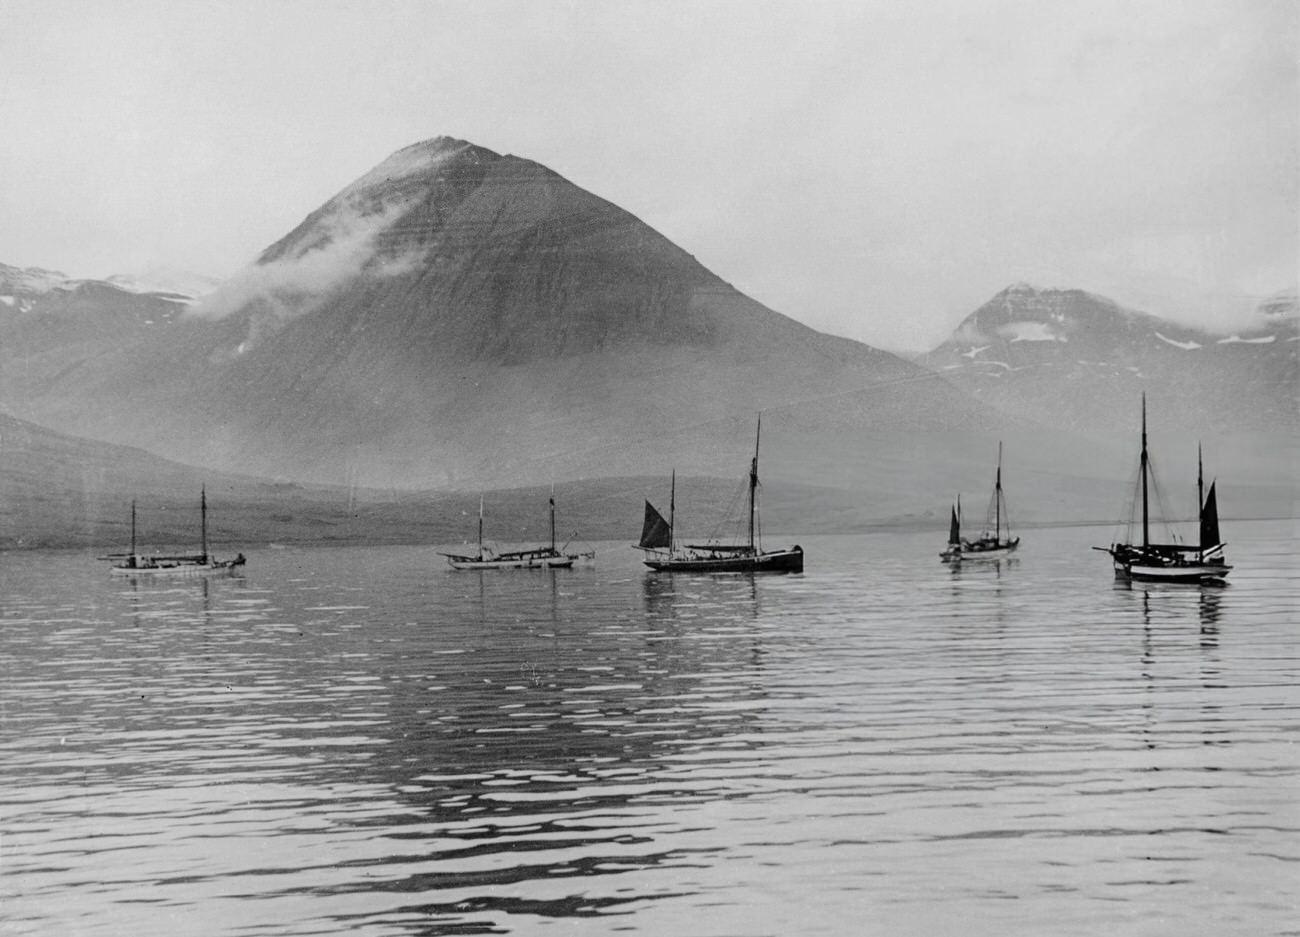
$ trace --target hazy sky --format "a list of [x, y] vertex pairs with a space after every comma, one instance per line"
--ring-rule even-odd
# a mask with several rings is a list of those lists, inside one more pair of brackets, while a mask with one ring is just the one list
[[1297, 9], [1293, 0], [958, 0], [947, 2], [496, 0], [326, 2], [0, 0], [0, 262], [96, 277], [168, 265], [229, 276], [327, 199], [400, 147], [443, 134], [537, 161], [643, 219], [745, 293], [811, 326], [897, 350], [919, 350], [937, 343], [968, 313], [1011, 282], [1086, 289], [1148, 311], [1198, 323], [1229, 324], [1259, 297], [1295, 286], [1297, 255]]

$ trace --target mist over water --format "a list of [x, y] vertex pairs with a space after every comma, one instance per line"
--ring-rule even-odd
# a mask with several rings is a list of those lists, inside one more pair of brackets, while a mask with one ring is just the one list
[[1227, 588], [1117, 586], [1103, 554], [1108, 528], [1025, 530], [1019, 560], [951, 571], [937, 560], [945, 532], [802, 538], [809, 562], [804, 575], [691, 577], [647, 573], [626, 544], [599, 544], [595, 564], [570, 571], [450, 572], [432, 547], [252, 550], [244, 577], [175, 584], [124, 584], [82, 553], [7, 553], [0, 562], [1, 898], [6, 932], [85, 934], [455, 934], [561, 932], [568, 934], [1153, 934], [1289, 933], [1297, 916], [1300, 673], [1295, 526], [1285, 521], [1224, 523], [1234, 570]]

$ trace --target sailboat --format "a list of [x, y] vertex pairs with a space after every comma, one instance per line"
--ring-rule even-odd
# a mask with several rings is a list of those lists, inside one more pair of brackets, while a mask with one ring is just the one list
[[550, 520], [550, 544], [529, 549], [504, 552], [498, 552], [485, 544], [483, 538], [483, 499], [480, 498], [477, 553], [470, 555], [443, 553], [451, 567], [458, 570], [493, 569], [571, 568], [577, 559], [595, 554], [566, 553], [557, 548], [555, 529], [555, 502], [553, 492], [549, 500]]
[[165, 555], [161, 554], [143, 555], [137, 551], [136, 522], [136, 503], [133, 498], [131, 512], [131, 548], [129, 553], [109, 554], [99, 558], [117, 561], [109, 569], [110, 574], [116, 576], [169, 578], [231, 573], [245, 564], [246, 559], [241, 552], [231, 559], [218, 560], [208, 552], [207, 535], [207, 514], [206, 491], [204, 486], [201, 490], [200, 510], [201, 516], [201, 551], [196, 554]]
[[711, 543], [678, 545], [674, 539], [675, 509], [675, 471], [672, 475], [669, 516], [666, 520], [650, 502], [646, 501], [642, 535], [636, 548], [646, 551], [645, 565], [656, 571], [705, 573], [722, 572], [803, 572], [804, 551], [799, 544], [784, 550], [764, 551], [761, 546], [757, 520], [757, 503], [759, 443], [761, 436], [761, 420], [760, 416], [754, 454], [749, 472], [747, 502], [747, 538], [741, 543]]
[[1204, 477], [1200, 449], [1198, 445], [1198, 543], [1194, 545], [1170, 542], [1158, 543], [1151, 541], [1149, 490], [1155, 483], [1148, 450], [1145, 394], [1142, 395], [1141, 445], [1136, 500], [1140, 495], [1141, 511], [1141, 542], [1133, 543], [1132, 529], [1135, 523], [1130, 517], [1128, 542], [1114, 542], [1108, 547], [1093, 547], [1111, 554], [1117, 579], [1128, 581], [1178, 583], [1221, 584], [1232, 568], [1226, 563], [1219, 531], [1216, 488], [1213, 480], [1207, 494], [1204, 490]]
[[963, 539], [960, 534], [961, 516], [959, 497], [952, 510], [947, 548], [939, 556], [946, 562], [959, 562], [963, 560], [992, 560], [1006, 558], [1017, 549], [1021, 538], [1011, 536], [1009, 516], [1002, 484], [1002, 443], [999, 441], [997, 467], [993, 492], [980, 536], [973, 540]]
[[960, 496], [958, 495], [951, 510], [949, 531], [946, 549], [939, 555], [944, 562], [961, 562], [961, 538], [960, 534], [961, 516]]

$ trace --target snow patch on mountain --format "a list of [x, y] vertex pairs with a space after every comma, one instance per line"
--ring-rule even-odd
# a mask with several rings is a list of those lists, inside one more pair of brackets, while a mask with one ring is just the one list
[[1300, 294], [1295, 290], [1287, 290], [1270, 297], [1259, 304], [1258, 315], [1266, 322], [1273, 323], [1293, 319], [1300, 318]]
[[1166, 343], [1175, 347], [1185, 350], [1193, 350], [1201, 348], [1201, 344], [1191, 340], [1185, 341], [1181, 341], [1167, 337], [1158, 331], [1153, 332], [1157, 338]]
[[0, 264], [0, 284], [14, 293], [47, 293], [68, 283], [68, 277], [61, 272], [35, 267], [21, 268]]
[[1048, 323], [1029, 321], [1015, 321], [998, 328], [997, 332], [999, 336], [1012, 343], [1017, 342], [1059, 341], [1064, 342], [1068, 340], [1065, 336], [1057, 334]]
[[219, 279], [177, 267], [165, 266], [153, 266], [140, 273], [116, 274], [107, 278], [106, 282], [121, 289], [138, 294], [159, 294], [182, 301], [196, 299], [212, 292], [222, 283]]
[[1244, 338], [1237, 334], [1218, 340], [1217, 344], [1229, 344], [1233, 343], [1256, 344], [1268, 344], [1274, 342], [1277, 336], [1272, 334], [1265, 336], [1249, 338]]

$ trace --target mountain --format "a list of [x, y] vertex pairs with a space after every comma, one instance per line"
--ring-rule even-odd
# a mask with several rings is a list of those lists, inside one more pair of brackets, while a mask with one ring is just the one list
[[[133, 445], [189, 464], [301, 481], [411, 488], [468, 488], [549, 483], [553, 479], [690, 472], [728, 476], [744, 468], [758, 410], [764, 410], [765, 454], [797, 466], [804, 446], [886, 431], [995, 433], [1011, 423], [922, 367], [860, 343], [815, 332], [747, 298], [637, 218], [534, 162], [442, 137], [401, 150], [314, 211], [243, 273], [192, 305], [95, 283], [57, 290], [1, 324], [0, 390], [11, 412], [59, 431]], [[93, 313], [77, 305], [81, 295], [100, 304]]]
[[149, 330], [175, 322], [183, 312], [187, 298], [171, 293], [140, 292], [109, 281], [70, 278], [58, 272], [35, 268], [17, 268], [0, 263], [0, 352], [8, 363], [19, 361], [31, 363], [31, 359], [66, 346], [102, 340], [105, 349], [142, 342]]
[[964, 319], [950, 338], [920, 360], [976, 398], [1009, 413], [1098, 436], [1131, 431], [1143, 391], [1159, 427], [1203, 435], [1252, 433], [1294, 435], [1299, 421], [1300, 339], [1294, 294], [1281, 294], [1262, 304], [1255, 325], [1231, 334], [1214, 334], [1122, 307], [1103, 297], [1077, 290], [1041, 290], [1019, 283], [1001, 292]]

